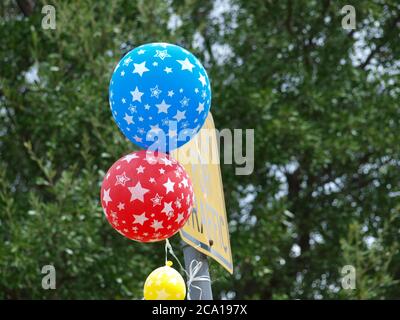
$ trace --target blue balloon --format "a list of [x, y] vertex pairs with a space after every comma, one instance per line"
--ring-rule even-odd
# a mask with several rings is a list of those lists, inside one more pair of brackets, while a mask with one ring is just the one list
[[143, 148], [167, 152], [177, 148], [188, 142], [202, 127], [207, 117], [211, 103], [211, 92], [210, 83], [206, 71], [200, 62], [195, 56], [185, 49], [176, 45], [164, 43], [152, 43], [138, 46], [123, 57], [114, 70], [109, 87], [109, 97], [110, 107], [114, 118], [119, 128], [130, 141]]

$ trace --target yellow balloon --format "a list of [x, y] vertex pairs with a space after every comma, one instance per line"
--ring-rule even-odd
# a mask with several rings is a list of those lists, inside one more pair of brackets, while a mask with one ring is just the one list
[[144, 300], [185, 300], [186, 290], [185, 282], [182, 276], [175, 269], [171, 268], [172, 264], [172, 261], [167, 261], [166, 266], [155, 269], [147, 278], [144, 285]]

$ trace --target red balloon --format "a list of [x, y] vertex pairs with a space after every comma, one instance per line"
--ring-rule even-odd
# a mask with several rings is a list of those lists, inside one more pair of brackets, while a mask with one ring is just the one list
[[101, 188], [101, 201], [104, 212], [110, 224], [120, 233], [130, 239], [142, 242], [152, 242], [159, 241], [169, 238], [181, 229], [191, 214], [194, 198], [193, 188], [190, 180], [185, 170], [178, 162], [168, 155], [160, 152], [146, 151], [138, 151], [127, 155], [115, 162], [109, 170], [103, 181]]

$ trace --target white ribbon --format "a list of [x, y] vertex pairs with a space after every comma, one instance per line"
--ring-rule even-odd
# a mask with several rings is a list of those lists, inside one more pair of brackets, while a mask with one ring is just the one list
[[199, 300], [201, 300], [202, 296], [202, 289], [198, 286], [194, 285], [193, 282], [198, 282], [205, 281], [210, 282], [210, 277], [205, 275], [201, 276], [197, 276], [198, 273], [201, 269], [203, 263], [201, 261], [193, 260], [192, 260], [189, 266], [189, 272], [187, 275], [188, 278], [187, 283], [188, 290], [187, 299], [191, 300], [190, 294], [191, 290], [191, 287], [198, 289], [200, 292]]
[[168, 239], [166, 239], [165, 248], [165, 261], [167, 264], [168, 256], [168, 252], [173, 256], [179, 265], [181, 270], [184, 272], [187, 278], [187, 286], [188, 290], [187, 297], [188, 300], [191, 300], [190, 294], [191, 290], [191, 287], [198, 289], [200, 292], [199, 300], [201, 300], [202, 294], [202, 290], [199, 286], [195, 285], [193, 285], [193, 282], [202, 281], [206, 281], [210, 282], [210, 280], [209, 276], [197, 276], [203, 264], [201, 261], [193, 260], [191, 262], [189, 266], [189, 272], [186, 271], [175, 254], [170, 243]]

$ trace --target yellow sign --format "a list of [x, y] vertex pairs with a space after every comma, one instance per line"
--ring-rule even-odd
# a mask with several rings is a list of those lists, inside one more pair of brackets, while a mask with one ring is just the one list
[[233, 266], [225, 204], [219, 160], [219, 154], [214, 122], [210, 112], [203, 127], [193, 139], [182, 147], [170, 154], [183, 165], [191, 179], [194, 188], [195, 196], [195, 207], [192, 214], [180, 233], [183, 240], [201, 252], [213, 258], [232, 274], [233, 272]]

